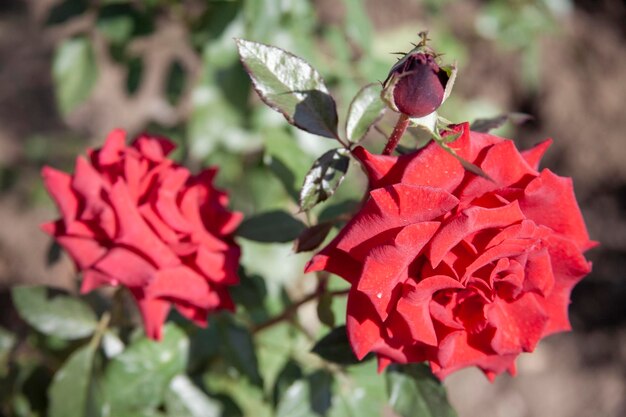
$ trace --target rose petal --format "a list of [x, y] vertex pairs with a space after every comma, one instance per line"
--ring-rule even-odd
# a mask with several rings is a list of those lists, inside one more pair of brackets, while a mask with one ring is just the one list
[[121, 161], [121, 156], [125, 148], [125, 143], [126, 131], [119, 129], [114, 129], [107, 137], [105, 143], [97, 155], [97, 161], [99, 165], [111, 165]]
[[160, 162], [172, 151], [176, 148], [176, 145], [170, 141], [164, 138], [143, 135], [134, 140], [132, 146], [135, 148], [146, 158], [155, 162]]
[[110, 195], [111, 203], [115, 212], [118, 216], [119, 224], [119, 243], [125, 244], [138, 250], [151, 259], [154, 263], [160, 267], [166, 267], [180, 264], [180, 260], [158, 237], [148, 226], [139, 213], [138, 208], [133, 204], [128, 192], [126, 185], [119, 180], [112, 188]]
[[538, 170], [539, 164], [544, 155], [547, 150], [551, 145], [553, 143], [552, 139], [547, 139], [530, 149], [525, 151], [521, 151], [521, 155], [534, 170]]
[[505, 206], [491, 209], [480, 207], [471, 207], [466, 209], [447, 220], [437, 234], [433, 238], [427, 251], [431, 264], [435, 268], [449, 251], [467, 236], [478, 231], [490, 228], [496, 228], [505, 227], [523, 220], [524, 216], [519, 207], [518, 203], [515, 201]]
[[420, 342], [430, 345], [437, 345], [437, 337], [430, 313], [430, 304], [433, 294], [440, 290], [449, 289], [459, 289], [464, 287], [458, 281], [446, 276], [434, 276], [421, 280], [417, 285], [405, 284], [402, 296], [398, 301], [396, 308], [397, 315], [403, 318], [407, 325], [411, 339]]
[[130, 288], [131, 292], [136, 300], [139, 309], [143, 319], [146, 336], [153, 339], [158, 340], [162, 340], [162, 328], [170, 308], [169, 302], [158, 299], [147, 298], [142, 288]]
[[146, 295], [151, 298], [164, 298], [180, 300], [194, 306], [201, 308], [208, 308], [215, 305], [215, 301], [211, 300], [211, 289], [208, 283], [202, 276], [185, 266], [175, 266], [177, 267], [166, 268], [158, 270], [154, 273], [154, 278], [146, 288]]
[[414, 223], [433, 220], [450, 210], [457, 204], [458, 200], [445, 191], [429, 187], [411, 186], [398, 184], [393, 186], [375, 190], [370, 193], [371, 197], [361, 210], [345, 228], [343, 232], [335, 239], [338, 249], [348, 253], [356, 246], [379, 234], [394, 228]]
[[519, 200], [520, 207], [527, 218], [532, 219], [535, 223], [546, 226], [558, 233], [573, 240], [581, 250], [587, 249], [590, 243], [589, 236], [575, 197], [571, 179], [560, 177], [546, 169], [542, 171], [540, 175], [528, 184]]
[[92, 267], [102, 272], [117, 280], [122, 284], [129, 287], [139, 287], [147, 285], [155, 276], [156, 269], [152, 264], [140, 256], [127, 249], [116, 247], [109, 250], [103, 258]]
[[373, 349], [377, 346], [384, 343], [381, 333], [382, 323], [369, 299], [366, 295], [361, 293], [353, 287], [348, 295], [347, 314], [346, 323], [348, 335], [352, 349], [358, 359], [361, 360]]
[[66, 225], [69, 224], [76, 219], [79, 204], [76, 196], [71, 188], [72, 179], [70, 175], [47, 166], [42, 169], [42, 175], [45, 187], [55, 202], [58, 208], [61, 213]]
[[487, 319], [496, 329], [491, 345], [495, 352], [501, 355], [519, 353], [520, 349], [526, 352], [533, 351], [544, 330], [549, 318], [534, 294], [526, 293], [516, 300], [509, 302], [499, 299], [485, 306], [485, 314]]

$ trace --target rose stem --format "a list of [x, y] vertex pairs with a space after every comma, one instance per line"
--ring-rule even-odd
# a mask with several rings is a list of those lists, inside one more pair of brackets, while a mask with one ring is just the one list
[[394, 128], [382, 153], [384, 155], [391, 155], [403, 135], [408, 127], [410, 121], [408, 116], [404, 114], [401, 114]]
[[[264, 322], [257, 325], [252, 328], [251, 333], [257, 333], [279, 323], [283, 321], [291, 318], [302, 305], [319, 297], [322, 295], [320, 292], [316, 291], [295, 302], [285, 309], [284, 312]], [[327, 292], [330, 296], [340, 296], [348, 294], [349, 290], [339, 290]]]

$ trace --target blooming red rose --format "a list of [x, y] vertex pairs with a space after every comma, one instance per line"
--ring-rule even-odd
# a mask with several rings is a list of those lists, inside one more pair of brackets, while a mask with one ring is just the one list
[[466, 171], [456, 159], [434, 143], [412, 154], [398, 157], [372, 155], [360, 146], [354, 150], [370, 178], [369, 200], [332, 242], [308, 263], [307, 271], [325, 270], [340, 275], [351, 283], [347, 311], [347, 329], [352, 348], [359, 359], [369, 352], [377, 353], [380, 370], [392, 362], [400, 363], [429, 361], [435, 374], [441, 378], [460, 368], [476, 365], [491, 379], [505, 370], [515, 373], [514, 359], [522, 352], [531, 352], [543, 336], [570, 329], [567, 311], [571, 289], [592, 268], [582, 253], [596, 244], [590, 240], [573, 192], [571, 180], [556, 175], [549, 170], [537, 171], [538, 162], [551, 142], [547, 141], [520, 154], [512, 141], [491, 135], [472, 132], [466, 124], [454, 127], [462, 136], [449, 145], [463, 158], [480, 167], [492, 181]]
[[206, 325], [208, 312], [218, 309], [234, 309], [226, 287], [238, 283], [237, 269], [240, 252], [231, 235], [241, 220], [241, 214], [227, 211], [228, 196], [211, 184], [217, 169], [207, 169], [192, 177], [187, 169], [166, 158], [176, 146], [166, 139], [140, 135], [129, 147], [125, 143], [125, 132], [117, 130], [110, 133], [103, 148], [89, 151], [88, 158], [78, 157], [74, 174], [70, 175], [48, 167], [42, 170], [45, 185], [61, 212], [62, 219], [42, 225], [43, 230], [54, 237], [69, 254], [83, 275], [82, 293], [103, 285], [122, 285], [128, 287], [136, 300], [142, 315], [147, 335], [158, 340], [161, 336], [162, 326], [172, 303], [183, 316], [200, 325]]

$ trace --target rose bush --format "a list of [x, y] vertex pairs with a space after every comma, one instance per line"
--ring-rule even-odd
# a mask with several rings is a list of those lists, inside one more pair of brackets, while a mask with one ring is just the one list
[[368, 175], [370, 183], [369, 199], [332, 242], [308, 263], [307, 272], [325, 270], [341, 276], [351, 283], [347, 311], [347, 331], [354, 353], [360, 359], [370, 352], [376, 352], [380, 370], [392, 362], [401, 363], [428, 361], [440, 379], [461, 368], [476, 365], [491, 379], [505, 370], [515, 373], [514, 359], [522, 352], [532, 351], [541, 338], [570, 328], [567, 308], [572, 287], [589, 272], [591, 266], [582, 253], [595, 244], [590, 240], [573, 192], [571, 180], [556, 175], [549, 170], [537, 171], [539, 161], [551, 142], [547, 141], [521, 154], [512, 141], [488, 134], [470, 132], [468, 124], [454, 126], [453, 132], [463, 132], [450, 146], [464, 159], [480, 167], [491, 179], [484, 178], [465, 170], [458, 160], [433, 142], [415, 153], [398, 157], [374, 155], [359, 146], [354, 151]]
[[128, 288], [136, 300], [142, 315], [147, 336], [160, 339], [162, 325], [172, 305], [183, 315], [199, 325], [206, 325], [208, 312], [220, 309], [233, 309], [233, 304], [226, 288], [238, 282], [237, 270], [240, 252], [231, 235], [241, 220], [241, 214], [228, 211], [226, 194], [212, 185], [216, 169], [209, 168], [192, 177], [191, 172], [166, 158], [176, 145], [165, 139], [141, 135], [128, 147], [125, 143], [125, 132], [118, 130], [111, 132], [103, 147], [89, 152], [88, 158], [78, 157], [74, 174], [70, 175], [46, 166], [42, 172], [46, 187], [62, 214], [61, 219], [42, 225], [43, 230], [55, 238], [71, 257], [83, 276], [81, 291], [86, 292], [103, 285], [122, 285]]

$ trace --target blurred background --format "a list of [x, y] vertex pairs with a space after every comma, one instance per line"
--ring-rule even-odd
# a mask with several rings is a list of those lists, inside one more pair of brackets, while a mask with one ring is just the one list
[[[109, 129], [122, 126], [132, 135], [144, 131], [167, 135], [179, 144], [175, 157], [194, 170], [211, 163], [220, 165], [219, 184], [231, 190], [233, 207], [248, 214], [289, 206], [298, 211], [292, 198], [314, 158], [334, 144], [288, 127], [283, 117], [261, 105], [240, 65], [233, 40], [234, 36], [280, 46], [308, 60], [321, 72], [337, 100], [341, 122], [350, 100], [362, 85], [384, 79], [395, 58], [392, 52], [409, 50], [419, 31], [428, 29], [434, 46], [447, 62], [458, 61], [460, 70], [453, 94], [440, 113], [455, 123], [514, 111], [528, 113], [535, 119], [521, 126], [505, 126], [496, 133], [515, 139], [520, 149], [528, 148], [549, 136], [555, 140], [542, 165], [561, 175], [573, 177], [578, 198], [592, 238], [601, 245], [587, 254], [594, 264], [593, 273], [575, 288], [571, 307], [572, 333], [553, 336], [540, 343], [536, 353], [520, 357], [518, 377], [501, 376], [491, 385], [477, 369], [458, 372], [445, 381], [460, 416], [552, 417], [626, 416], [626, 115], [626, 1], [620, 0], [195, 0], [181, 1], [167, 0], [1, 0], [0, 5], [0, 326], [19, 333], [22, 325], [10, 305], [8, 286], [19, 283], [42, 283], [75, 291], [77, 279], [72, 265], [37, 227], [56, 213], [38, 177], [44, 163], [69, 172], [76, 156], [87, 148], [100, 145]], [[300, 271], [309, 254], [291, 255], [291, 245], [266, 245], [243, 241], [246, 270], [271, 278], [275, 287], [297, 291], [308, 286]], [[362, 195], [362, 177], [355, 171], [339, 191], [336, 201], [349, 201]], [[384, 137], [373, 129], [366, 141], [373, 148], [383, 148]], [[287, 181], [276, 174], [284, 164], [294, 175]], [[390, 132], [394, 119], [383, 119], [380, 129]]]

